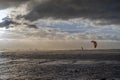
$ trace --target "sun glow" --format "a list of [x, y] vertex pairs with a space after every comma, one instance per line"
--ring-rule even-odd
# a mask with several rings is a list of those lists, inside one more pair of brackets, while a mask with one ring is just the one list
[[2, 22], [2, 19], [8, 15], [8, 10], [4, 9], [6, 10], [0, 10], [0, 22]]

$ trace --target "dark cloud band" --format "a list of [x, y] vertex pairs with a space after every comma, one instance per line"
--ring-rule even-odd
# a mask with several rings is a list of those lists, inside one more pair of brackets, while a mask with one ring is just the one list
[[31, 21], [33, 21], [37, 20], [41, 18], [47, 18], [51, 17], [55, 19], [64, 19], [81, 18], [85, 18], [95, 20], [99, 20], [103, 21], [99, 24], [120, 24], [119, 21], [120, 23], [120, 0], [0, 0], [0, 8], [2, 9], [15, 6], [19, 6], [21, 4], [25, 3], [26, 1], [30, 1], [29, 5], [28, 3], [28, 9], [26, 10], [30, 11], [27, 15], [21, 16], [21, 17]]
[[0, 0], [0, 9], [4, 9], [12, 7], [17, 7], [21, 4], [26, 2], [27, 1], [31, 1], [29, 0]]
[[[3, 22], [0, 23], [0, 27], [5, 27], [6, 29], [11, 27], [15, 27], [22, 24], [22, 27], [24, 25], [29, 28], [39, 29], [38, 28], [36, 25], [28, 23], [22, 22], [24, 23], [16, 22], [18, 21], [14, 21], [10, 18], [8, 17], [4, 17], [6, 18], [3, 18]], [[10, 26], [11, 25], [13, 26]]]
[[[105, 24], [110, 24], [113, 23], [118, 24], [120, 20], [120, 0], [49, 0], [45, 2], [42, 4], [41, 2], [39, 5], [35, 6], [34, 5], [31, 11], [28, 15], [24, 16], [27, 19], [32, 21], [36, 20], [40, 18], [44, 18], [53, 17], [55, 19], [62, 19], [79, 18], [87, 18], [95, 20], [97, 19], [100, 20], [107, 20], [107, 23]], [[33, 5], [32, 3], [31, 5]], [[102, 23], [104, 24], [106, 23]]]

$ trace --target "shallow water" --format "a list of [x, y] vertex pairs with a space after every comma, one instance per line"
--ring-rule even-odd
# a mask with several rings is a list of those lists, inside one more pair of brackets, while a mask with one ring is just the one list
[[[42, 53], [21, 53], [23, 54], [15, 53], [1, 53], [0, 56], [0, 80], [2, 79], [3, 80], [99, 80], [103, 78], [105, 78], [108, 80], [120, 80], [120, 62], [117, 57], [116, 60], [113, 57], [113, 55], [119, 57], [120, 57], [118, 52], [117, 55], [113, 53], [111, 53], [112, 55], [102, 54], [100, 57], [100, 55], [98, 56], [91, 54], [91, 55], [96, 57], [96, 60], [93, 56], [94, 59], [88, 57], [92, 57], [87, 54], [84, 55], [87, 55], [83, 57], [87, 58], [85, 59], [81, 58], [80, 54], [81, 55], [83, 55], [83, 54], [77, 53], [78, 56], [76, 56], [76, 54], [72, 54], [73, 53], [75, 52], [73, 50], [71, 54], [61, 54], [67, 57], [61, 58], [60, 59], [60, 54], [58, 57], [58, 54], [54, 53], [54, 55], [52, 55], [53, 53], [51, 55], [49, 54], [52, 53], [47, 51], [46, 58], [44, 53], [42, 56]], [[39, 55], [40, 58], [36, 57]], [[47, 54], [49, 53], [48, 57]], [[69, 55], [72, 55], [72, 57]], [[34, 55], [33, 56], [33, 57], [30, 56]], [[105, 59], [102, 58], [104, 57]], [[103, 56], [105, 55], [105, 57]], [[24, 54], [26, 55], [23, 55]]]

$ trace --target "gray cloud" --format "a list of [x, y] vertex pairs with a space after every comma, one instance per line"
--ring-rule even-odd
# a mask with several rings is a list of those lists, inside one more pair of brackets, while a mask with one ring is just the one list
[[11, 27], [15, 27], [19, 26], [19, 25], [28, 27], [29, 28], [33, 28], [37, 29], [38, 27], [36, 25], [32, 24], [31, 25], [29, 21], [29, 23], [16, 21], [11, 19], [12, 18], [6, 17], [4, 19], [3, 17], [3, 22], [0, 23], [0, 27], [10, 28]]
[[[38, 23], [40, 23], [39, 19], [44, 20], [45, 20], [45, 24], [49, 23], [52, 20], [56, 19], [61, 19], [61, 21], [71, 22], [70, 20], [74, 20], [73, 22], [73, 23], [77, 22], [76, 20], [75, 22], [75, 17], [76, 19], [78, 18], [78, 23], [81, 23], [79, 22], [83, 21], [82, 23], [88, 24], [90, 26], [94, 26], [89, 24], [91, 23], [89, 22], [96, 22], [93, 24], [98, 24], [102, 25], [107, 24], [120, 24], [120, 9], [119, 11], [120, 5], [120, 1], [118, 0], [1, 0], [0, 3], [1, 9], [10, 8], [12, 9], [10, 14], [10, 18], [13, 18], [9, 20], [4, 20], [2, 21], [4, 22], [0, 23], [0, 27], [4, 27], [8, 28], [13, 27], [17, 27], [15, 26], [21, 27], [25, 26], [25, 29], [27, 26], [27, 30], [29, 28], [33, 28], [38, 29], [38, 30], [38, 32], [34, 34], [34, 33], [29, 34], [36, 37], [42, 34], [42, 37], [48, 37], [52, 39], [55, 38], [55, 39], [61, 37], [65, 36], [64, 40], [65, 39], [97, 39], [105, 40], [109, 39], [111, 40], [113, 39], [118, 40], [120, 39], [119, 36], [116, 36], [117, 33], [108, 31], [109, 35], [98, 35], [97, 37], [91, 36], [94, 34], [90, 34], [90, 32], [94, 32], [92, 27], [88, 28], [90, 27], [85, 28], [86, 31], [80, 33], [89, 33], [87, 34], [82, 35], [76, 34], [78, 35], [66, 33], [68, 31], [65, 31], [65, 34], [61, 34], [64, 32], [58, 31], [59, 33], [49, 30], [47, 32], [43, 30], [43, 33], [41, 30], [46, 28], [40, 28], [39, 30], [38, 28], [39, 25], [35, 24], [32, 22], [26, 22], [27, 20], [30, 21], [34, 21], [34, 22], [38, 20]], [[45, 18], [52, 18], [51, 20], [49, 19], [42, 19]], [[83, 20], [88, 20], [88, 22], [85, 22]], [[113, 35], [109, 34], [111, 33], [116, 33]], [[97, 32], [102, 32], [103, 29], [101, 28], [102, 30]], [[50, 26], [48, 25], [42, 25], [45, 26]], [[85, 27], [85, 25], [83, 25], [81, 26]], [[82, 29], [82, 28], [83, 27], [79, 28]], [[40, 32], [42, 33], [38, 34]], [[72, 25], [75, 26], [74, 24]], [[59, 20], [58, 21], [59, 24]], [[82, 24], [78, 24], [80, 25]], [[37, 36], [35, 35], [37, 34]], [[27, 3], [28, 2], [30, 3]], [[67, 35], [67, 38], [66, 37]]]
[[[103, 22], [104, 25], [105, 24], [119, 24], [120, 18], [120, 9], [119, 11], [120, 7], [120, 1], [118, 0], [46, 0], [46, 2], [37, 2], [33, 4], [34, 3], [29, 4], [28, 9], [28, 10], [32, 10], [28, 14], [24, 16], [26, 20], [27, 19], [33, 21], [38, 19], [41, 18], [46, 18], [51, 17], [55, 19], [63, 19], [80, 18], [86, 18], [94, 20], [101, 20], [106, 21], [107, 19], [107, 22]], [[102, 22], [100, 23], [101, 25], [102, 23]], [[36, 4], [38, 5], [35, 5]], [[36, 6], [33, 6], [34, 5]]]
[[47, 18], [51, 17], [55, 19], [65, 19], [80, 18], [84, 18], [94, 20], [101, 20], [101, 23], [97, 23], [101, 25], [110, 24], [119, 24], [120, 20], [120, 14], [120, 0], [0, 0], [0, 9], [3, 9], [13, 7], [22, 7], [19, 5], [23, 4], [27, 4], [25, 3], [28, 2], [26, 12], [28, 12], [28, 14], [22, 15], [19, 14], [19, 15], [15, 17], [19, 18], [24, 18], [28, 20], [33, 21], [37, 20], [41, 18]]
[[0, 0], [0, 9], [5, 9], [11, 7], [17, 7], [21, 4], [25, 3], [27, 1], [31, 1], [29, 0]]
[[17, 25], [21, 24], [14, 21], [13, 22], [10, 18], [6, 17], [2, 20], [4, 21], [0, 23], [0, 27], [4, 27], [9, 28], [10, 26], [8, 25], [12, 24]]

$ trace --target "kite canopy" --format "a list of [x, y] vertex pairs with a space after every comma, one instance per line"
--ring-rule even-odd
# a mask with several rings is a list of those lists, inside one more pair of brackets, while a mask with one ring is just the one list
[[93, 41], [90, 42], [93, 43], [95, 49], [97, 46], [97, 42], [93, 40]]

